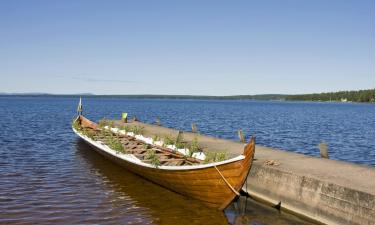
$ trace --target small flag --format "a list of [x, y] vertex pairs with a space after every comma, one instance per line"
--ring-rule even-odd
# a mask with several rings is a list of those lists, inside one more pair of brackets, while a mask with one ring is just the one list
[[81, 96], [79, 102], [77, 109], [77, 111], [78, 115], [82, 115], [83, 108], [82, 103], [82, 101]]

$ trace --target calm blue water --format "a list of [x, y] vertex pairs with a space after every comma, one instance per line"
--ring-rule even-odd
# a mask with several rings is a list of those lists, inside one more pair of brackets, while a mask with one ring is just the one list
[[[37, 223], [42, 224], [120, 224], [130, 223], [151, 224], [224, 224], [230, 223], [243, 224], [308, 224], [303, 221], [283, 215], [253, 203], [248, 206], [249, 212], [244, 216], [238, 215], [231, 205], [225, 212], [208, 209], [200, 203], [176, 194], [142, 179], [113, 164], [94, 152], [86, 145], [78, 140], [71, 130], [71, 121], [75, 114], [78, 99], [57, 97], [0, 97], [0, 223], [23, 224]], [[258, 144], [316, 156], [320, 155], [317, 145], [322, 141], [328, 142], [330, 156], [334, 159], [375, 166], [375, 105], [362, 104], [314, 103], [267, 102], [249, 101], [143, 100], [132, 100], [117, 98], [85, 98], [84, 103], [84, 112], [87, 117], [98, 120], [104, 117], [119, 119], [121, 112], [127, 112], [143, 121], [153, 123], [158, 116], [164, 126], [190, 131], [192, 122], [197, 123], [200, 133], [237, 140], [237, 130], [242, 128], [247, 136], [256, 135]]]
[[[283, 102], [235, 101], [160, 100], [140, 100], [110, 99], [106, 98], [100, 99], [90, 99], [84, 99], [85, 113], [88, 117], [98, 120], [103, 117], [114, 118], [119, 118], [121, 112], [129, 112], [131, 117], [135, 115], [142, 121], [154, 123], [158, 116], [164, 126], [184, 130], [191, 130], [191, 123], [196, 123], [200, 132], [218, 137], [237, 140], [237, 130], [242, 129], [247, 136], [256, 135], [258, 144], [319, 157], [318, 144], [323, 141], [328, 143], [330, 158], [375, 166], [375, 105], [363, 104], [321, 103]], [[66, 105], [65, 111], [74, 111], [77, 100], [59, 99], [55, 104]], [[51, 100], [43, 100], [48, 102]]]
[[[98, 120], [104, 117], [111, 118], [119, 118], [122, 112], [128, 112], [130, 117], [136, 116], [143, 122], [154, 123], [158, 116], [164, 126], [184, 130], [191, 130], [191, 123], [196, 123], [200, 132], [206, 134], [223, 138], [237, 140], [237, 130], [242, 128], [247, 137], [256, 135], [258, 144], [319, 157], [318, 144], [323, 141], [328, 143], [330, 158], [375, 166], [375, 104], [361, 104], [286, 102], [236, 101], [171, 100], [136, 100], [117, 98], [83, 98], [84, 108], [84, 114], [91, 119]], [[5, 126], [17, 120], [23, 126], [35, 126], [31, 134], [22, 134], [32, 138], [41, 135], [41, 129], [56, 136], [44, 138], [66, 138], [71, 136], [70, 128], [70, 120], [74, 117], [78, 99], [74, 98], [39, 97], [1, 97], [0, 104], [1, 127]], [[38, 118], [47, 118], [51, 123], [34, 124], [30, 122]], [[12, 134], [12, 130], [2, 129], [1, 138]], [[51, 118], [56, 119], [54, 125]]]

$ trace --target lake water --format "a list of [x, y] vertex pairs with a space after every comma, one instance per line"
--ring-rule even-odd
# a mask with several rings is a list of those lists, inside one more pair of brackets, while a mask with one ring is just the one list
[[[33, 223], [50, 224], [221, 224], [233, 223], [242, 224], [302, 224], [307, 223], [287, 214], [282, 213], [249, 200], [246, 214], [238, 213], [233, 203], [224, 213], [207, 208], [199, 202], [181, 196], [142, 179], [105, 159], [93, 151], [85, 144], [78, 140], [71, 130], [71, 121], [74, 116], [78, 99], [58, 97], [0, 97], [0, 223], [27, 224]], [[85, 98], [84, 103], [84, 114], [96, 121], [103, 117], [118, 118], [121, 112], [129, 112], [131, 117], [135, 115], [144, 122], [154, 122], [157, 116], [165, 126], [189, 131], [192, 122], [197, 123], [199, 132], [229, 139], [236, 139], [236, 131], [241, 127], [247, 135], [256, 134], [258, 144], [285, 149], [311, 155], [319, 155], [317, 145], [323, 140], [328, 143], [331, 158], [375, 166], [375, 134], [374, 127], [375, 105], [355, 104], [334, 104], [271, 102], [237, 101], [141, 100], [133, 100], [117, 98]]]
[[[116, 98], [111, 99], [107, 98], [97, 99], [85, 99], [85, 114], [90, 118], [98, 120], [104, 117], [113, 118], [119, 118], [121, 112], [129, 112], [131, 117], [135, 115], [143, 122], [154, 123], [158, 116], [164, 126], [184, 130], [191, 130], [191, 123], [197, 123], [199, 132], [210, 135], [228, 139], [238, 140], [237, 133], [238, 129], [243, 129], [246, 136], [256, 135], [258, 144], [314, 156], [320, 156], [318, 145], [322, 142], [328, 143], [330, 159], [334, 159], [375, 166], [375, 104], [335, 103], [277, 102], [243, 101], [208, 101], [186, 100], [127, 100]], [[71, 104], [69, 100], [60, 100], [60, 102], [68, 101], [65, 110], [70, 113], [75, 110], [75, 98]]]

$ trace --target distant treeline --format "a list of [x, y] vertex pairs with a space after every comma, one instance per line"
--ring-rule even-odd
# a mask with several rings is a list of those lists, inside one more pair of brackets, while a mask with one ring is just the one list
[[96, 98], [116, 98], [139, 99], [170, 99], [205, 100], [284, 100], [287, 95], [272, 94], [256, 95], [246, 95], [224, 96], [217, 96], [195, 95], [137, 95], [95, 95], [86, 93], [80, 94], [58, 94], [60, 95], [41, 93], [30, 93], [22, 94], [24, 93], [18, 94], [19, 93], [12, 94], [4, 93], [0, 93], [0, 96], [7, 96], [30, 97], [73, 97]]
[[375, 89], [370, 89], [370, 90], [348, 91], [333, 92], [325, 93], [313, 94], [291, 95], [286, 96], [285, 100], [296, 101], [341, 101], [362, 102], [375, 102]]
[[[130, 98], [153, 99], [185, 99], [216, 100], [284, 100], [287, 95], [271, 94], [265, 94], [263, 95], [244, 95], [222, 96], [217, 96], [195, 95], [111, 95], [111, 97], [120, 97]], [[109, 96], [105, 95], [104, 96], [108, 97]], [[99, 95], [94, 95], [97, 96]]]
[[0, 96], [15, 96], [38, 97], [42, 96], [49, 97], [47, 96], [56, 97], [79, 97], [81, 96], [87, 98], [117, 98], [140, 99], [188, 99], [195, 100], [193, 99], [202, 100], [262, 100], [285, 101], [283, 100], [292, 101], [340, 101], [363, 102], [375, 102], [375, 89], [368, 90], [350, 91], [346, 91], [323, 93], [312, 94], [292, 95], [274, 94], [252, 95], [244, 95], [222, 96], [189, 95], [95, 95], [88, 93], [65, 95], [59, 95], [40, 93], [15, 93], [11, 94], [5, 93], [0, 93]]

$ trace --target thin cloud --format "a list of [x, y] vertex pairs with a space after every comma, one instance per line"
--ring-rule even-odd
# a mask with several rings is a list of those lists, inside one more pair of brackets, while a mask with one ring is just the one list
[[139, 83], [136, 81], [129, 80], [113, 79], [101, 79], [85, 77], [70, 77], [71, 79], [84, 81], [91, 82], [101, 82], [118, 83]]
[[56, 78], [63, 79], [70, 79], [83, 81], [88, 82], [100, 82], [117, 83], [145, 83], [143, 82], [131, 80], [113, 79], [106, 79], [94, 78], [86, 77], [76, 76], [72, 77], [66, 76], [61, 76], [57, 75], [59, 76], [55, 76]]

